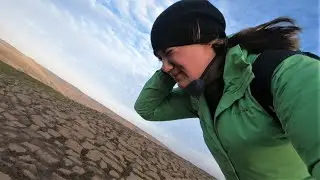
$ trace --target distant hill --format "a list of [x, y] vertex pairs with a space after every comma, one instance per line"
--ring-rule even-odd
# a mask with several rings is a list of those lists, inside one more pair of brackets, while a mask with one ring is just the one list
[[136, 126], [123, 118], [114, 112], [93, 99], [84, 93], [74, 86], [59, 77], [50, 71], [34, 61], [32, 58], [28, 57], [12, 46], [8, 43], [1, 39], [0, 40], [0, 60], [13, 67], [19, 71], [21, 71], [51, 87], [65, 96], [75, 101], [93, 109], [108, 115], [110, 117], [116, 121], [120, 122], [120, 123], [160, 145], [167, 148], [166, 146], [159, 141]]

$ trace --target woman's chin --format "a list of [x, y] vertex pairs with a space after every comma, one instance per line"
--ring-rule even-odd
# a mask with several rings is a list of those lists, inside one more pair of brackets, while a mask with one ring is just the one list
[[187, 86], [182, 85], [179, 83], [177, 83], [178, 87], [183, 89]]
[[182, 88], [183, 90], [186, 86], [187, 88], [187, 86], [189, 83], [185, 81], [181, 80], [183, 81], [178, 81], [177, 83], [178, 87]]

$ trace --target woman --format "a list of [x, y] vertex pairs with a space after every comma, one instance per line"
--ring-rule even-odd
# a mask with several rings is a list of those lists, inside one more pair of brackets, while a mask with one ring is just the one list
[[[163, 121], [199, 117], [205, 142], [227, 179], [234, 180], [267, 180], [320, 179], [320, 158], [319, 109], [320, 95], [319, 74], [320, 62], [313, 58], [302, 54], [291, 55], [282, 61], [273, 72], [270, 89], [275, 114], [279, 119], [273, 118], [256, 100], [251, 94], [250, 83], [256, 78], [251, 68], [259, 54], [267, 50], [298, 50], [299, 42], [296, 36], [300, 30], [290, 18], [279, 18], [259, 26], [243, 30], [229, 37], [225, 33], [225, 20], [221, 12], [208, 1], [192, 0], [183, 0], [173, 4], [158, 16], [152, 27], [151, 36], [152, 47], [155, 54], [163, 64], [161, 70], [156, 71], [152, 77], [145, 84], [135, 104], [135, 109], [140, 116], [149, 121]], [[263, 59], [270, 62], [274, 59]], [[281, 25], [284, 21], [288, 25]], [[179, 87], [173, 88], [176, 83]]]

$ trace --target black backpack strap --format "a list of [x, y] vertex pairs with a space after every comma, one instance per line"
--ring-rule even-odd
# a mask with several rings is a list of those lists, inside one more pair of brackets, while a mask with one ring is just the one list
[[279, 64], [285, 59], [290, 56], [297, 54], [304, 54], [300, 51], [278, 50], [267, 50], [265, 51], [259, 55], [253, 64], [252, 70], [255, 76], [253, 80], [250, 85], [251, 91], [251, 93], [256, 100], [274, 119], [278, 119], [277, 115], [276, 114], [273, 109], [273, 98], [271, 92], [271, 86], [272, 76], [274, 71]]
[[317, 55], [310, 52], [303, 52], [303, 54], [315, 59], [320, 60], [320, 57]]

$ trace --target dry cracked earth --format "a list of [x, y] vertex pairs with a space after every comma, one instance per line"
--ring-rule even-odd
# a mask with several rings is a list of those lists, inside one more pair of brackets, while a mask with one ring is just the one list
[[50, 88], [31, 78], [19, 72], [1, 67], [0, 72], [0, 180], [28, 179], [32, 180], [41, 179], [49, 180], [80, 179], [98, 180], [102, 179], [137, 180], [145, 179], [149, 180], [178, 179], [197, 179], [205, 180], [214, 178], [173, 153], [125, 127], [111, 119], [106, 115], [86, 107], [64, 97]]

